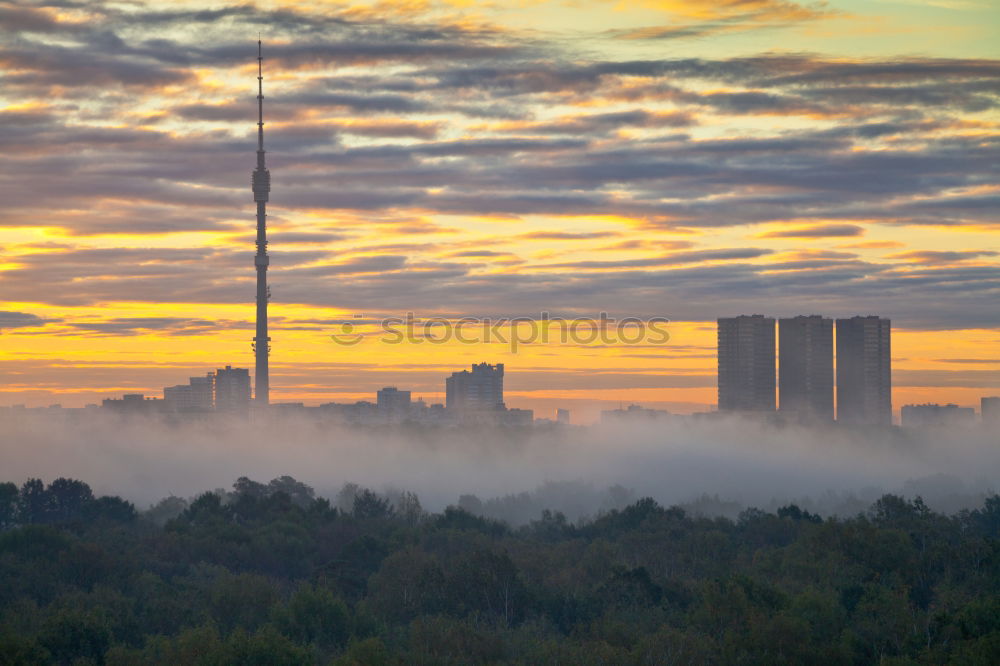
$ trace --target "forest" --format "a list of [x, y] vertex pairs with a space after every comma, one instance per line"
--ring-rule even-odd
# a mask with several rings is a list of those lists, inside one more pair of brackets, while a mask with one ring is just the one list
[[291, 477], [264, 483], [240, 477], [229, 491], [212, 491], [188, 500], [170, 497], [142, 512], [121, 497], [96, 496], [86, 482], [70, 479], [0, 484], [0, 664], [214, 665], [591, 664], [984, 664], [1000, 664], [1000, 495], [989, 496], [981, 507], [946, 516], [929, 509], [921, 499], [885, 495], [857, 516], [824, 518], [790, 504], [771, 512], [747, 508], [735, 519], [701, 517], [646, 499], [575, 522], [548, 510], [518, 528], [456, 507], [430, 514], [413, 493], [381, 494], [351, 485], [331, 502]]

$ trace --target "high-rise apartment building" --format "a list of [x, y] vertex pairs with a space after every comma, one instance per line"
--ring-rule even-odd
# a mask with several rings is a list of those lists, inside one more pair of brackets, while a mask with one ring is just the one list
[[391, 423], [396, 423], [404, 421], [409, 416], [411, 408], [411, 391], [401, 391], [394, 387], [385, 387], [377, 392], [377, 407], [379, 414], [383, 416], [385, 420]]
[[718, 409], [725, 411], [773, 411], [775, 407], [775, 319], [756, 314], [751, 316], [742, 315], [733, 318], [718, 318]]
[[249, 370], [245, 368], [233, 368], [227, 365], [225, 368], [217, 370], [215, 374], [215, 407], [217, 411], [241, 414], [248, 414], [250, 405], [251, 389]]
[[834, 416], [834, 405], [833, 320], [818, 315], [781, 318], [778, 323], [779, 331], [779, 363], [778, 367], [779, 387], [779, 411], [801, 421], [832, 421]]
[[487, 363], [473, 364], [471, 370], [456, 372], [446, 379], [446, 409], [461, 412], [483, 412], [504, 410], [503, 387], [504, 364], [491, 365]]
[[208, 373], [203, 377], [191, 377], [187, 385], [179, 385], [171, 387], [165, 387], [163, 391], [166, 409], [182, 412], [207, 412], [212, 410], [214, 405], [214, 373]]
[[837, 390], [837, 420], [846, 423], [874, 425], [892, 425], [890, 320], [872, 315], [836, 320]]
[[982, 397], [980, 405], [980, 415], [982, 423], [990, 426], [1000, 428], [1000, 397]]

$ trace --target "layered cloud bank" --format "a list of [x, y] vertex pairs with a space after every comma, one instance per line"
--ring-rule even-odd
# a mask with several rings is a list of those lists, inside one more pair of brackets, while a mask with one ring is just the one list
[[[247, 184], [253, 161], [255, 34], [265, 33], [267, 142], [274, 181], [271, 211], [276, 352], [292, 366], [316, 356], [331, 320], [345, 313], [522, 314], [554, 309], [700, 322], [748, 310], [776, 315], [880, 313], [904, 329], [987, 331], [962, 337], [980, 359], [994, 358], [999, 309], [983, 306], [1000, 298], [997, 151], [1000, 61], [977, 54], [966, 57], [858, 55], [862, 22], [836, 3], [648, 3], [619, 15], [603, 5], [563, 22], [584, 32], [543, 32], [556, 23], [547, 6], [536, 11], [543, 28], [530, 31], [506, 14], [480, 15], [433, 3], [400, 7], [296, 3], [180, 5], [50, 2], [0, 3], [2, 193], [0, 287], [6, 301], [0, 327], [23, 357], [108, 360], [119, 345], [105, 338], [143, 338], [133, 352], [153, 357], [178, 347], [170, 338], [194, 335], [245, 344], [252, 291], [252, 203]], [[805, 53], [799, 27], [819, 24], [851, 34]], [[127, 385], [122, 372], [100, 387], [110, 391]], [[287, 387], [289, 398], [309, 393], [308, 381]], [[965, 388], [990, 385], [966, 374]], [[934, 370], [921, 359], [905, 370]]]

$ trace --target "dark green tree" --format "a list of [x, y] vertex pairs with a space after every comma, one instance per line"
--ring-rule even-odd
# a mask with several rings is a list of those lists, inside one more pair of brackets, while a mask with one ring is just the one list
[[303, 585], [298, 588], [285, 605], [276, 607], [272, 615], [275, 626], [287, 637], [300, 644], [314, 644], [325, 650], [343, 647], [351, 633], [350, 613], [344, 602], [336, 598], [328, 589], [307, 585]]
[[79, 518], [88, 504], [94, 501], [94, 496], [88, 484], [78, 480], [63, 478], [58, 478], [49, 484], [47, 491], [48, 497], [48, 520], [58, 522], [70, 521]]
[[380, 497], [371, 490], [364, 489], [354, 497], [352, 510], [352, 514], [356, 519], [363, 520], [368, 520], [388, 518], [394, 515], [394, 510], [388, 499]]
[[20, 490], [17, 509], [18, 520], [23, 524], [46, 523], [49, 516], [50, 499], [43, 482], [36, 478], [31, 478], [24, 483]]
[[105, 655], [111, 645], [112, 639], [111, 629], [107, 626], [106, 620], [93, 611], [60, 610], [51, 614], [45, 621], [39, 635], [39, 642], [50, 654], [55, 663], [70, 664], [79, 660], [88, 660], [92, 663], [100, 664], [104, 662]]
[[13, 483], [5, 482], [0, 484], [0, 530], [8, 529], [14, 526], [16, 522], [17, 514], [19, 492], [17, 486]]

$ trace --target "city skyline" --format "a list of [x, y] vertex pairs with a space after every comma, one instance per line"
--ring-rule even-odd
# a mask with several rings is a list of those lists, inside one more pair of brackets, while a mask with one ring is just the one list
[[[988, 429], [1000, 422], [1000, 396], [981, 396], [978, 408], [936, 403], [905, 404], [896, 411], [886, 397], [885, 375], [891, 370], [882, 351], [888, 348], [891, 322], [874, 316], [838, 320], [846, 339], [833, 350], [833, 321], [818, 314], [779, 320], [787, 326], [781, 342], [774, 348], [774, 319], [758, 315], [719, 319], [720, 372], [729, 376], [729, 382], [719, 382], [720, 403], [713, 410], [691, 414], [678, 414], [633, 403], [600, 412], [600, 419], [576, 418], [576, 425], [635, 422], [667, 422], [673, 417], [749, 417], [753, 422], [826, 428], [835, 423], [851, 427], [900, 425], [904, 427], [970, 426], [980, 423]], [[301, 402], [276, 403], [255, 416], [298, 414], [356, 426], [384, 425], [463, 426], [481, 427], [569, 425], [571, 410], [556, 407], [554, 416], [536, 415], [532, 409], [508, 408], [504, 399], [504, 365], [482, 362], [444, 377], [446, 402], [429, 404], [422, 396], [412, 399], [412, 391], [386, 385], [376, 392], [375, 401], [329, 402], [311, 406]], [[201, 376], [190, 377], [188, 384], [163, 387], [163, 398], [136, 393], [103, 399], [101, 407], [123, 414], [200, 420], [213, 414], [246, 420], [255, 414], [249, 369], [227, 366]], [[34, 408], [33, 412], [93, 412], [96, 404], [64, 411], [61, 405]], [[776, 383], [752, 378], [762, 366], [778, 377]], [[773, 368], [780, 357], [792, 359], [792, 368], [783, 373]], [[846, 369], [833, 377], [834, 359], [843, 355]], [[0, 406], [3, 413], [24, 413], [25, 405]], [[852, 398], [841, 407], [840, 396], [846, 393]]]
[[[778, 319], [756, 314], [717, 319], [717, 379], [718, 401], [713, 410], [696, 414], [738, 415], [772, 422], [822, 427], [835, 422], [849, 426], [904, 426], [965, 425], [975, 423], [978, 410], [949, 403], [905, 404], [895, 411], [891, 399], [891, 321], [874, 315], [836, 319], [814, 314]], [[386, 385], [376, 392], [376, 403], [361, 399], [354, 403], [328, 402], [313, 406], [355, 425], [419, 423], [426, 425], [471, 425], [476, 426], [569, 424], [570, 410], [556, 407], [556, 419], [534, 415], [534, 409], [508, 408], [504, 398], [505, 364], [480, 362], [445, 377], [445, 402], [428, 405], [422, 396], [412, 401], [412, 391]], [[103, 400], [103, 406], [135, 413], [196, 416], [214, 412], [251, 416], [251, 390], [249, 370], [229, 367], [190, 378], [187, 385], [164, 386], [162, 399], [133, 393]], [[671, 416], [669, 411], [634, 404], [600, 412], [600, 422], [638, 419], [655, 420]], [[980, 396], [978, 418], [985, 426], [996, 422], [998, 396]], [[274, 408], [309, 409], [304, 402], [277, 403]], [[574, 330], [567, 321], [564, 330]]]
[[[95, 2], [91, 12], [38, 7], [0, 17], [18, 39], [0, 44], [9, 81], [1, 109], [9, 159], [2, 186], [10, 196], [2, 223], [0, 403], [84, 405], [111, 394], [149, 392], [222, 362], [248, 367], [253, 285], [246, 252], [253, 239], [244, 165], [253, 143], [252, 48], [227, 36], [234, 26], [265, 28], [274, 81], [269, 97], [269, 156], [282, 177], [272, 207], [274, 295], [271, 330], [283, 343], [271, 366], [276, 401], [322, 402], [360, 397], [397, 382], [436, 401], [444, 399], [435, 377], [484, 358], [518, 367], [506, 394], [512, 408], [598, 410], [624, 401], [698, 412], [715, 403], [714, 318], [761, 309], [781, 318], [819, 309], [839, 318], [874, 312], [893, 320], [893, 404], [976, 403], [1000, 386], [998, 313], [987, 305], [998, 291], [996, 198], [999, 185], [988, 178], [995, 153], [998, 64], [988, 42], [971, 39], [983, 20], [972, 10], [910, 9], [906, 25], [931, 35], [943, 21], [964, 39], [935, 35], [923, 56], [900, 56], [893, 39], [865, 37], [865, 12], [899, 18], [898, 7], [861, 8], [847, 2], [770, 22], [730, 9], [681, 2], [663, 8], [581, 9], [574, 25], [599, 30], [586, 53], [572, 40], [556, 45], [525, 28], [525, 14], [501, 4], [481, 14], [429, 7], [408, 14], [387, 8], [225, 7], [213, 13], [117, 11]], [[554, 309], [565, 315], [668, 316], [671, 340], [665, 345], [528, 345], [516, 354], [488, 345], [332, 345], [328, 338], [341, 321], [417, 312], [421, 316], [522, 315]], [[649, 27], [687, 25], [722, 51]], [[549, 30], [559, 25], [555, 6], [544, 3], [530, 15]], [[766, 43], [777, 32], [784, 48], [813, 43], [809, 55], [781, 55]], [[191, 27], [218, 38], [209, 47], [189, 41]], [[804, 35], [820, 25], [835, 31], [817, 42]]]

